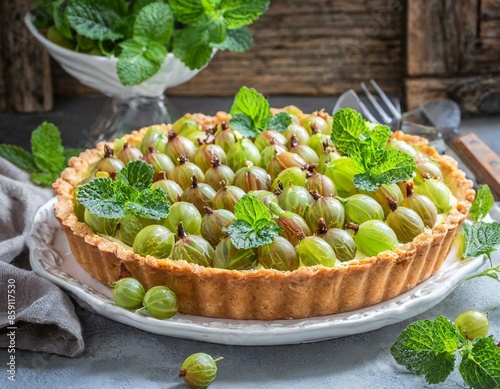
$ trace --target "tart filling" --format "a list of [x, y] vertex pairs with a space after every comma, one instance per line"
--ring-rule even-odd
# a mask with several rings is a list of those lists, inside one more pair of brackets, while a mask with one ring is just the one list
[[[336, 252], [333, 264], [310, 264], [301, 258], [299, 263], [290, 270], [280, 270], [259, 264], [243, 270], [204, 266], [181, 259], [157, 258], [151, 255], [140, 255], [132, 246], [118, 239], [94, 232], [78, 213], [74, 202], [76, 189], [91, 175], [110, 148], [125, 143], [144, 150], [145, 139], [154, 131], [170, 136], [166, 143], [171, 142], [166, 154], [175, 160], [175, 144], [172, 140], [172, 124], [143, 128], [124, 137], [120, 142], [99, 144], [95, 149], [89, 150], [70, 160], [69, 166], [54, 185], [58, 201], [55, 206], [56, 215], [67, 237], [75, 258], [88, 273], [101, 282], [108, 283], [129, 276], [136, 278], [147, 288], [159, 285], [166, 285], [178, 295], [180, 312], [197, 315], [223, 318], [268, 320], [300, 318], [325, 315], [352, 310], [378, 303], [404, 293], [428, 278], [438, 270], [451, 249], [454, 239], [469, 210], [474, 194], [471, 183], [450, 157], [440, 155], [422, 138], [398, 132], [391, 134], [390, 147], [405, 148], [421, 162], [414, 175], [415, 189], [418, 193], [426, 180], [434, 180], [446, 185], [452, 194], [445, 205], [438, 203], [439, 213], [431, 224], [423, 220], [418, 232], [398, 231], [395, 248], [370, 254], [371, 245], [356, 244], [350, 253]], [[275, 157], [279, 152], [315, 158], [306, 148], [298, 149], [300, 139], [304, 134], [297, 123], [292, 123], [285, 132], [292, 140], [280, 146], [280, 137], [270, 142], [265, 137], [257, 138], [253, 144], [263, 146], [259, 155], [263, 156], [268, 143], [276, 149], [265, 170], [274, 178], [272, 185], [256, 173], [250, 187], [248, 181], [226, 177], [249, 190], [261, 185], [281, 191], [276, 180], [285, 169]], [[232, 116], [220, 111], [214, 118], [200, 114], [186, 115], [184, 120], [195, 120], [203, 131], [193, 135], [198, 137], [208, 130], [228, 131], [226, 124]], [[343, 185], [337, 185], [338, 202], [346, 213], [338, 227], [352, 236], [365, 222], [350, 216], [346, 203], [353, 197], [338, 194]], [[398, 192], [403, 201], [393, 209], [382, 201], [381, 216], [373, 217], [386, 220], [409, 217], [402, 212], [396, 211], [413, 194], [411, 184], [404, 186], [399, 186], [409, 193]], [[244, 163], [254, 157], [246, 150], [216, 154], [218, 150], [215, 146], [211, 152], [214, 160], [226, 159], [227, 166], [232, 166], [237, 177], [242, 153]], [[294, 107], [286, 107], [282, 110], [272, 110], [273, 114], [293, 111], [298, 122], [304, 123], [318, 117], [328, 124], [329, 116], [321, 110], [307, 116]], [[282, 247], [292, 241], [291, 247], [299, 246], [305, 237], [294, 238], [281, 233]], [[184, 177], [174, 175], [184, 195], [189, 188]], [[310, 228], [309, 236], [316, 232], [316, 239], [328, 241], [316, 228]], [[317, 189], [328, 188], [329, 182], [318, 177]], [[191, 181], [191, 185], [202, 185], [206, 173]], [[183, 146], [183, 152], [191, 153], [190, 160], [196, 160], [196, 148], [188, 150]], [[170, 169], [169, 178], [177, 165], [162, 164], [165, 169]], [[321, 166], [321, 149], [317, 149], [317, 167]], [[309, 211], [309, 223], [313, 223], [317, 215]], [[433, 165], [442, 177], [433, 177]], [[200, 157], [196, 166], [201, 167], [206, 159]], [[261, 162], [251, 162], [245, 169], [250, 169]], [[162, 180], [161, 172], [155, 172], [155, 180]], [[176, 226], [169, 226], [174, 235], [177, 231]], [[216, 252], [219, 244], [216, 240], [213, 244]], [[426, 191], [431, 198], [433, 188]], [[330, 223], [324, 233], [335, 225]], [[196, 177], [197, 171], [193, 170], [191, 175]], [[313, 168], [308, 174], [316, 174]], [[210, 167], [202, 166], [206, 172]]]

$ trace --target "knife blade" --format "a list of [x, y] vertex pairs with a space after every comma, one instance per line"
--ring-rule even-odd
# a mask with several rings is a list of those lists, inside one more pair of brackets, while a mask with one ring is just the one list
[[[473, 132], [469, 132], [465, 134], [461, 134], [457, 131], [460, 125], [461, 118], [460, 108], [456, 102], [448, 99], [440, 99], [423, 104], [420, 108], [421, 112], [438, 131], [438, 135], [435, 139], [430, 141], [440, 152], [443, 147], [442, 143], [444, 143], [444, 153], [448, 154], [459, 162], [459, 167], [467, 173], [472, 173], [472, 177], [474, 177], [478, 184], [488, 184], [494, 196], [496, 201], [500, 201], [500, 156], [496, 153]], [[471, 178], [471, 174], [467, 175]]]

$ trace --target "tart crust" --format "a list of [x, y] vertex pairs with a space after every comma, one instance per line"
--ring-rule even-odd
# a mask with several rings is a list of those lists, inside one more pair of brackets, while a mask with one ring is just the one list
[[[155, 258], [150, 256], [142, 257], [121, 245], [95, 234], [85, 223], [79, 222], [73, 208], [73, 196], [75, 188], [86, 176], [91, 168], [103, 155], [104, 142], [69, 161], [69, 166], [53, 186], [58, 200], [55, 206], [55, 212], [77, 261], [92, 277], [106, 284], [128, 276], [136, 277], [147, 289], [157, 285], [166, 285], [178, 295], [180, 312], [189, 314], [220, 318], [265, 320], [292, 319], [326, 315], [353, 310], [375, 304], [402, 294], [427, 279], [438, 270], [450, 251], [455, 237], [467, 215], [475, 194], [471, 183], [457, 167], [457, 163], [449, 157], [439, 155], [434, 148], [427, 146], [427, 139], [396, 132], [391, 136], [419, 147], [426, 155], [438, 161], [448, 186], [457, 199], [457, 205], [433, 228], [416, 237], [414, 241], [400, 246], [395, 250], [380, 253], [376, 256], [354, 261], [331, 268], [321, 266], [301, 267], [294, 271], [279, 271], [271, 269], [263, 269], [240, 271], [204, 267], [182, 261]], [[204, 125], [213, 125], [229, 119], [229, 114], [219, 112], [213, 117], [198, 114], [188, 115]], [[148, 128], [143, 128], [124, 137], [132, 144], [139, 144]], [[160, 129], [169, 130], [172, 125], [158, 125]]]

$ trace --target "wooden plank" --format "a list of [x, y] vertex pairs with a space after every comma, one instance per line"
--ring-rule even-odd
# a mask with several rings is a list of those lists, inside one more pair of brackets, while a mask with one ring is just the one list
[[422, 0], [420, 1], [408, 1], [407, 48], [407, 71], [409, 76], [448, 76], [460, 74], [468, 51], [475, 39], [478, 21], [477, 16], [477, 0], [463, 0], [459, 1], [449, 0]]
[[[225, 52], [218, 53], [206, 69], [189, 82], [166, 92], [173, 95], [208, 95], [225, 96], [232, 95], [243, 85], [253, 86], [266, 95], [277, 94], [338, 94], [352, 87], [359, 88], [359, 82], [374, 78], [381, 82], [390, 94], [401, 95], [404, 70], [403, 41], [404, 0], [338, 0], [334, 1], [316, 0], [307, 1], [291, 0], [272, 0], [270, 10], [251, 27], [254, 35], [254, 46], [251, 51], [241, 54]], [[69, 78], [61, 69], [53, 67], [54, 77], [54, 87], [57, 94], [88, 93], [92, 91]]]
[[409, 79], [405, 81], [406, 91], [406, 100], [408, 108], [412, 109], [427, 101], [446, 97], [451, 98], [458, 102], [463, 112], [474, 113], [500, 114], [500, 73], [495, 74], [479, 75], [464, 77], [438, 78], [429, 78]]
[[496, 19], [500, 19], [500, 2], [497, 0], [482, 0], [481, 3], [481, 19], [484, 20], [496, 18]]
[[0, 37], [1, 43], [0, 60], [3, 64], [2, 73], [3, 82], [0, 86], [2, 88], [5, 102], [2, 108], [21, 112], [44, 111], [52, 109], [52, 87], [49, 58], [46, 52], [31, 35], [24, 24], [23, 19], [30, 6], [30, 1], [25, 0], [0, 2]]

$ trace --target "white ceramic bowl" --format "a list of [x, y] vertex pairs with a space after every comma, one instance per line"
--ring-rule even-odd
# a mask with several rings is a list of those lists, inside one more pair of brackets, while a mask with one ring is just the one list
[[162, 95], [165, 90], [187, 82], [203, 69], [191, 70], [172, 54], [168, 53], [166, 58], [159, 71], [151, 78], [136, 86], [125, 86], [121, 84], [116, 71], [117, 58], [90, 55], [69, 50], [51, 42], [39, 32], [32, 22], [32, 15], [28, 13], [24, 20], [26, 25], [35, 38], [48, 50], [50, 54], [63, 68], [67, 72], [83, 84], [97, 90], [108, 96], [126, 98], [141, 96], [148, 97], [156, 97]]

